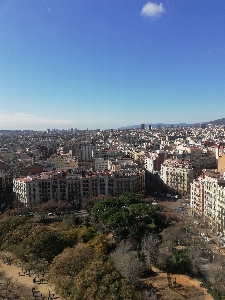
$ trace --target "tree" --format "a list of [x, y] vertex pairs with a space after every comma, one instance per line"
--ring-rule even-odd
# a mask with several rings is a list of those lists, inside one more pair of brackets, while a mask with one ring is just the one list
[[63, 297], [66, 297], [71, 294], [73, 286], [73, 282], [75, 277], [82, 269], [87, 267], [92, 259], [94, 254], [94, 250], [87, 245], [80, 243], [74, 247], [66, 249], [54, 259], [49, 270], [48, 277], [50, 282], [54, 283], [56, 288], [57, 292], [60, 292]]
[[117, 241], [130, 237], [134, 237], [139, 240], [148, 232], [157, 231], [161, 230], [165, 225], [165, 219], [161, 209], [158, 205], [153, 206], [149, 207], [141, 203], [138, 203], [138, 197], [134, 194], [129, 193], [125, 193], [118, 198], [109, 198], [99, 202], [94, 205], [91, 211], [90, 222], [94, 228], [96, 230], [107, 234], [111, 232], [116, 240]]
[[187, 248], [186, 253], [187, 256], [190, 262], [190, 264], [189, 269], [191, 273], [195, 275], [199, 274], [200, 270], [200, 259], [202, 255], [202, 252], [200, 248], [198, 247], [193, 247], [191, 246]]
[[100, 195], [96, 197], [91, 197], [93, 198], [87, 201], [83, 202], [82, 201], [82, 205], [81, 208], [88, 211], [89, 212], [90, 212], [94, 204], [100, 201], [102, 201], [106, 199], [108, 197], [105, 195], [100, 194]]
[[7, 242], [7, 247], [10, 243], [10, 241], [12, 233], [15, 229], [21, 225], [25, 225], [27, 221], [27, 218], [22, 216], [21, 217], [17, 216], [8, 216], [10, 217], [3, 218], [0, 222], [0, 233], [1, 231], [0, 240], [0, 244], [4, 246], [4, 243]]
[[121, 206], [121, 205], [117, 199], [109, 198], [102, 201], [95, 203], [91, 210], [91, 214], [90, 219], [91, 224], [93, 225], [95, 229], [101, 231], [101, 232], [105, 232], [107, 233], [109, 231], [107, 225], [108, 218], [112, 215], [116, 213]]
[[140, 202], [140, 197], [136, 194], [130, 192], [126, 192], [122, 194], [121, 194], [119, 198], [119, 199], [123, 205], [127, 205], [136, 204]]
[[5, 246], [10, 250], [11, 248], [13, 252], [14, 245], [19, 245], [24, 239], [28, 237], [32, 229], [35, 225], [31, 222], [27, 222], [27, 223], [19, 225], [15, 228], [8, 232], [5, 236], [5, 240], [7, 241], [7, 245]]
[[118, 245], [114, 252], [111, 254], [111, 258], [117, 271], [125, 278], [131, 282], [131, 283], [136, 284], [139, 279], [144, 273], [146, 271], [146, 267], [145, 263], [138, 258], [138, 253], [132, 249], [132, 246], [130, 242], [126, 241], [121, 241]]
[[107, 221], [107, 226], [111, 232], [112, 231], [114, 234], [114, 238], [117, 240], [115, 241], [119, 241], [125, 238], [129, 235], [130, 228], [132, 224], [132, 219], [128, 211], [119, 211], [112, 214], [110, 215]]
[[88, 242], [88, 245], [95, 250], [95, 256], [98, 257], [103, 257], [103, 258], [108, 254], [109, 250], [109, 244], [107, 240], [105, 235], [101, 234], [99, 234]]
[[141, 246], [141, 252], [143, 253], [148, 266], [149, 266], [150, 269], [152, 267], [152, 263], [155, 261], [156, 257], [156, 252], [157, 246], [158, 246], [160, 241], [158, 237], [155, 235], [151, 234], [151, 235], [146, 236], [142, 239]]
[[60, 212], [66, 210], [70, 210], [72, 206], [71, 204], [66, 201], [62, 200], [54, 201], [56, 200], [48, 200], [50, 201], [39, 204], [37, 207], [33, 207], [32, 210], [35, 210], [41, 212], [41, 211], [45, 211]]
[[173, 249], [177, 246], [181, 238], [185, 233], [185, 232], [184, 228], [180, 227], [170, 227], [172, 228], [167, 228], [162, 231], [160, 235], [161, 237], [161, 243], [158, 248], [158, 252], [156, 262], [157, 267], [158, 267], [163, 270], [169, 270], [169, 267], [171, 263]]
[[75, 300], [132, 300], [140, 300], [138, 293], [131, 284], [121, 277], [119, 273], [115, 270], [111, 261], [104, 261], [99, 259], [91, 262], [88, 268], [82, 270], [74, 279], [74, 285], [70, 299]]
[[185, 251], [181, 250], [175, 250], [177, 249], [173, 250], [172, 255], [169, 266], [168, 266], [170, 269], [170, 271], [177, 271], [183, 273], [189, 272], [190, 270], [190, 261], [188, 257], [185, 253]]
[[76, 235], [72, 232], [68, 232], [68, 235], [63, 235], [52, 229], [46, 226], [36, 226], [30, 231], [29, 236], [20, 243], [16, 249], [15, 254], [23, 261], [28, 262], [33, 257], [45, 260], [49, 262], [53, 260], [55, 256], [62, 252], [66, 247], [71, 246], [75, 244], [77, 240]]

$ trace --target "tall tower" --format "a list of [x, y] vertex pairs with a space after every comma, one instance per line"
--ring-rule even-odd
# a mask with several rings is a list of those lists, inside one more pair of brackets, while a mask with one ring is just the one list
[[144, 130], [145, 128], [145, 124], [141, 124], [141, 130]]

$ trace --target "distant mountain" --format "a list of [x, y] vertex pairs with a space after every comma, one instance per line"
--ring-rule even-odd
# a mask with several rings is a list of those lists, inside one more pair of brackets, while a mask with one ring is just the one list
[[142, 127], [139, 125], [133, 125], [124, 127], [117, 128], [122, 130], [129, 129], [139, 129]]
[[[157, 128], [159, 126], [163, 127], [167, 126], [168, 127], [172, 125], [175, 126], [189, 126], [194, 125], [192, 124], [185, 123], [173, 124], [172, 123], [170, 124], [157, 123], [155, 124], [145, 124], [146, 129], [149, 126], [147, 125], [151, 125], [153, 128]], [[130, 125], [132, 126], [120, 127], [119, 129], [123, 130], [130, 129], [140, 129], [141, 127], [141, 125]], [[201, 123], [197, 123], [197, 124], [193, 124], [195, 125], [199, 124]]]
[[[146, 129], [149, 125], [150, 125], [154, 128], [157, 128], [159, 126], [165, 127], [166, 126], [168, 127], [172, 125], [175, 126], [184, 126], [182, 127], [188, 126], [204, 124], [222, 125], [225, 125], [225, 118], [221, 118], [216, 120], [207, 122], [191, 123], [184, 123], [172, 124], [173, 123], [168, 124], [161, 123], [151, 124], [145, 124]], [[122, 130], [131, 129], [140, 129], [141, 127], [140, 123], [139, 125], [134, 125], [123, 127], [118, 128]]]
[[220, 118], [222, 119], [218, 119], [213, 121], [207, 122], [208, 124], [219, 125], [225, 125], [225, 118]]

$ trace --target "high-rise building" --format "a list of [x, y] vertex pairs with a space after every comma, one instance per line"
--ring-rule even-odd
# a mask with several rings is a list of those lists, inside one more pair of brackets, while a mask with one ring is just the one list
[[148, 127], [149, 130], [152, 130], [152, 126], [150, 124]]
[[206, 123], [201, 123], [201, 129], [206, 129], [207, 125]]
[[141, 130], [144, 130], [145, 128], [145, 124], [141, 124]]

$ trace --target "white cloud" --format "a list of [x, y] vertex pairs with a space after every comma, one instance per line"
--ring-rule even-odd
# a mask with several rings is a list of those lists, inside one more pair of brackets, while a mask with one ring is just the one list
[[142, 9], [141, 14], [145, 16], [149, 17], [153, 19], [160, 18], [163, 13], [165, 12], [165, 8], [163, 7], [163, 3], [158, 4], [150, 2], [149, 2], [145, 4]]
[[75, 123], [74, 122], [70, 120], [60, 119], [55, 118], [55, 119], [51, 118], [41, 117], [25, 113], [18, 113], [6, 111], [7, 112], [1, 112], [0, 115], [0, 129], [19, 130], [27, 129], [31, 129], [42, 130], [48, 128], [51, 126], [50, 128], [60, 128], [63, 126], [71, 126]]

